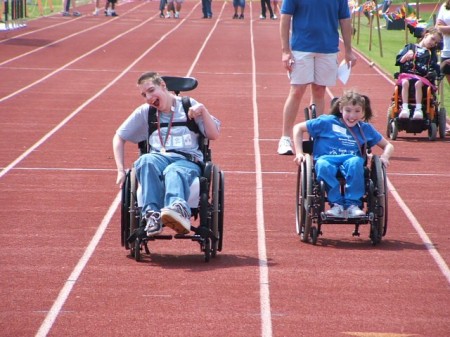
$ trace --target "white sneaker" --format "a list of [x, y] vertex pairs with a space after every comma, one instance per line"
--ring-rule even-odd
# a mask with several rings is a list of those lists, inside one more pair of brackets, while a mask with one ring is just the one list
[[344, 217], [344, 210], [342, 205], [337, 204], [333, 204], [332, 208], [326, 211], [325, 213], [327, 216], [338, 217]]
[[98, 16], [99, 12], [99, 8], [95, 8], [94, 12], [92, 13], [94, 16]]
[[414, 112], [414, 113], [412, 118], [416, 120], [424, 119], [423, 118], [423, 111], [420, 109], [416, 109]]
[[178, 13], [180, 12], [175, 12], [174, 17], [175, 18], [177, 18], [178, 19], [180, 14]]
[[283, 155], [293, 155], [294, 153], [291, 140], [289, 137], [281, 137], [280, 141], [279, 139], [278, 150], [278, 154]]
[[262, 20], [265, 20], [266, 18], [266, 16], [260, 15], [260, 17], [258, 17]]
[[171, 18], [172, 16], [170, 12], [169, 11], [166, 15], [166, 18]]
[[409, 118], [410, 112], [408, 109], [402, 109], [398, 116], [398, 118], [402, 119], [406, 119]]
[[163, 229], [161, 223], [161, 216], [159, 212], [155, 212], [150, 210], [146, 212], [144, 219], [146, 224], [145, 229], [144, 229], [147, 234], [148, 237], [156, 235], [161, 233]]
[[355, 205], [352, 205], [347, 208], [348, 216], [350, 218], [360, 217], [365, 215], [364, 211], [362, 211], [359, 207]]
[[171, 228], [179, 234], [189, 234], [191, 227], [190, 219], [190, 215], [185, 207], [180, 203], [174, 203], [172, 206], [161, 209], [161, 217], [162, 223], [166, 226]]

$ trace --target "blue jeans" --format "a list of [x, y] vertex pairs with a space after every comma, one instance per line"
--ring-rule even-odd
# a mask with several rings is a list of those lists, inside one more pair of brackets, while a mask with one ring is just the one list
[[[325, 155], [317, 159], [315, 165], [317, 180], [325, 182], [327, 191], [328, 201], [333, 204], [339, 204], [347, 208], [351, 205], [356, 205], [360, 207], [362, 204], [361, 199], [365, 192], [364, 169], [364, 160], [362, 157], [351, 155]], [[346, 181], [345, 190], [345, 195], [341, 196], [339, 181], [336, 176], [339, 169]]]
[[176, 203], [181, 203], [189, 213], [190, 209], [187, 203], [190, 192], [190, 186], [195, 179], [201, 175], [201, 169], [198, 165], [183, 158], [166, 156], [156, 153], [141, 155], [134, 165], [136, 172], [136, 177], [141, 185], [142, 193], [142, 215], [148, 210], [159, 211], [164, 207], [168, 207]]
[[202, 11], [205, 18], [209, 18], [212, 17], [211, 0], [202, 0]]

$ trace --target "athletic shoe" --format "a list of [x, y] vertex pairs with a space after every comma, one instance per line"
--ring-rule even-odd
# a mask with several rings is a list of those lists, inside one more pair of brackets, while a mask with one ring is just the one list
[[178, 19], [180, 17], [180, 13], [179, 12], [175, 12], [174, 17], [174, 18]]
[[144, 230], [146, 231], [148, 237], [149, 236], [153, 236], [161, 233], [163, 228], [162, 229], [161, 220], [161, 214], [158, 212], [153, 211], [149, 210], [150, 211], [147, 211], [145, 215], [145, 219], [146, 225]]
[[266, 16], [260, 15], [260, 17], [258, 17], [262, 20], [265, 20], [266, 18]]
[[169, 11], [166, 15], [166, 18], [171, 18], [172, 16], [170, 12]]
[[416, 109], [413, 114], [413, 117], [412, 118], [416, 120], [420, 120], [423, 119], [423, 111], [420, 109]]
[[161, 218], [164, 225], [173, 229], [179, 234], [189, 234], [191, 226], [190, 221], [190, 216], [188, 212], [184, 206], [180, 203], [174, 203], [172, 206], [161, 209]]
[[81, 16], [81, 13], [77, 11], [74, 11], [72, 15], [75, 17], [77, 17]]
[[244, 14], [240, 14], [239, 17], [239, 19], [244, 19]]
[[344, 210], [342, 205], [337, 204], [333, 204], [332, 208], [326, 211], [325, 213], [327, 216], [338, 217], [343, 217], [344, 215]]
[[62, 16], [68, 17], [66, 16], [71, 16], [71, 14], [69, 12], [65, 11], [63, 11], [62, 14]]
[[365, 215], [364, 211], [362, 211], [359, 207], [355, 205], [352, 205], [347, 208], [348, 216], [350, 218], [360, 217]]
[[114, 11], [112, 12], [111, 13], [112, 18], [113, 17], [117, 17], [119, 15]]
[[408, 109], [402, 109], [400, 113], [399, 114], [398, 118], [402, 119], [406, 119], [409, 118], [410, 112]]
[[272, 21], [273, 20], [276, 20], [278, 18], [276, 17], [278, 16], [275, 15], [271, 16]]
[[290, 137], [286, 137], [284, 136], [279, 140], [278, 149], [278, 154], [283, 155], [293, 155], [294, 153], [292, 146], [292, 143]]

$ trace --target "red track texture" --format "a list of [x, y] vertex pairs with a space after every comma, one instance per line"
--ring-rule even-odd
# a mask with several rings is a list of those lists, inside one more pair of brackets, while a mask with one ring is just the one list
[[[276, 149], [281, 130], [282, 108], [290, 86], [281, 64], [278, 21], [259, 21], [260, 3], [247, 3], [245, 20], [232, 20], [232, 2], [213, 1], [213, 20], [201, 20], [201, 3], [188, 1], [184, 3], [181, 20], [159, 19], [158, 2], [120, 2], [117, 18], [97, 17], [86, 14], [78, 18], [55, 15], [28, 22], [28, 27], [0, 34], [0, 336], [309, 336], [405, 336], [446, 337], [450, 335], [450, 295], [448, 205], [450, 183], [448, 139], [429, 142], [426, 132], [417, 135], [399, 134], [389, 171], [389, 229], [380, 246], [370, 246], [367, 227], [361, 229], [361, 237], [352, 237], [351, 226], [326, 226], [317, 246], [301, 243], [295, 231], [295, 192], [297, 168], [291, 156], [277, 156]], [[212, 144], [214, 161], [226, 174], [224, 249], [209, 263], [205, 263], [197, 243], [188, 241], [162, 241], [150, 244], [152, 255], [139, 264], [127, 256], [127, 251], [120, 246], [120, 214], [111, 141], [116, 128], [142, 100], [135, 86], [138, 75], [152, 69], [167, 75], [192, 75], [199, 79], [199, 87], [191, 94], [206, 105], [222, 122], [222, 137]], [[393, 82], [360, 57], [345, 88], [355, 88], [371, 97], [375, 112], [374, 124], [384, 135]], [[136, 147], [127, 147], [127, 161], [130, 166], [137, 155]], [[330, 88], [330, 97], [342, 94], [343, 85]], [[83, 13], [91, 13], [93, 5], [79, 8]], [[301, 103], [307, 107], [309, 96]]]

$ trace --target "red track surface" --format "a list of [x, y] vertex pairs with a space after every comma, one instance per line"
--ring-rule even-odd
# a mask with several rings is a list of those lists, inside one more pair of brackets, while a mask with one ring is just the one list
[[[371, 247], [366, 227], [359, 238], [352, 237], [350, 226], [326, 226], [317, 246], [301, 243], [295, 232], [295, 200], [296, 168], [291, 158], [275, 155], [281, 128], [282, 109], [289, 86], [280, 61], [278, 21], [259, 21], [259, 2], [247, 6], [245, 20], [232, 20], [232, 3], [213, 1], [214, 20], [202, 20], [200, 3], [185, 2], [181, 20], [158, 19], [158, 2], [122, 2], [118, 7], [119, 18], [92, 17], [68, 18], [57, 15], [29, 22], [26, 29], [0, 33], [0, 261], [0, 336], [322, 336], [411, 336], [446, 337], [450, 335], [450, 295], [448, 205], [450, 183], [448, 139], [428, 142], [426, 132], [416, 136], [403, 134], [394, 143], [396, 151], [389, 170], [389, 231], [379, 246]], [[172, 240], [151, 244], [152, 255], [140, 264], [127, 257], [120, 243], [120, 222], [111, 139], [116, 128], [141, 101], [134, 85], [139, 73], [154, 69], [164, 74], [196, 76], [200, 84], [193, 95], [223, 121], [222, 138], [213, 144], [214, 160], [226, 173], [224, 248], [217, 258], [206, 264], [196, 242]], [[393, 88], [393, 83], [360, 57], [348, 85], [371, 96], [376, 113], [375, 126], [385, 134], [387, 108]], [[127, 160], [130, 165], [137, 156], [135, 147], [129, 146]], [[331, 88], [330, 96], [340, 95], [343, 86]], [[79, 10], [89, 14], [93, 8], [85, 7]]]

